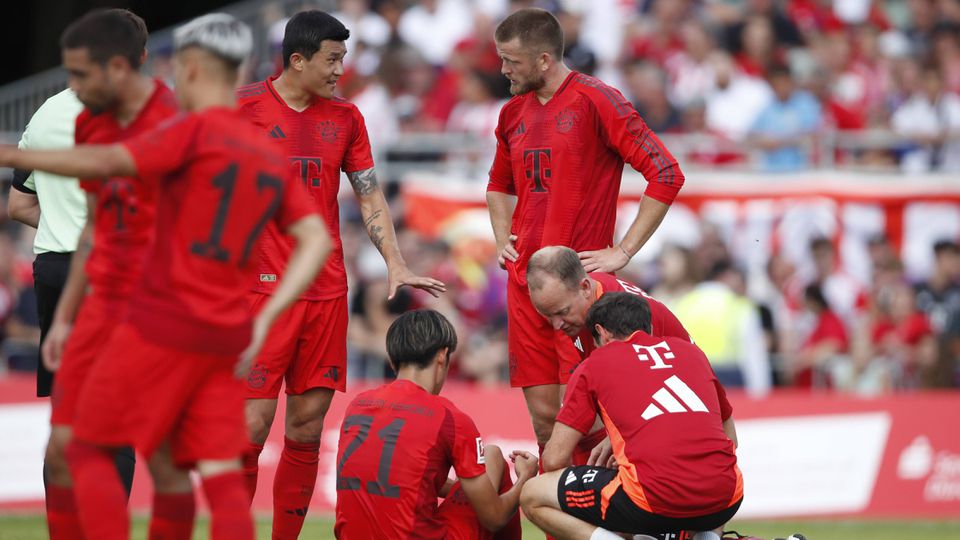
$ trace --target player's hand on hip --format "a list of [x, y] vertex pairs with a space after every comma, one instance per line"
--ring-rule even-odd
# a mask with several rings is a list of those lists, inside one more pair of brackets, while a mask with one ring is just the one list
[[388, 300], [392, 300], [400, 287], [407, 286], [413, 287], [427, 292], [438, 299], [439, 295], [446, 292], [446, 285], [442, 282], [433, 278], [415, 275], [405, 265], [399, 268], [390, 269], [388, 276], [389, 281]]
[[62, 363], [62, 352], [72, 330], [72, 324], [61, 322], [54, 322], [51, 327], [44, 340], [41, 352], [44, 366], [50, 371], [54, 372], [58, 371]]
[[593, 448], [587, 462], [587, 466], [606, 466], [607, 463], [612, 456], [612, 445], [609, 437], [607, 437]]
[[626, 266], [630, 259], [626, 252], [618, 245], [601, 250], [579, 252], [578, 254], [586, 272], [601, 272], [612, 273]]
[[245, 350], [241, 352], [234, 369], [234, 374], [237, 379], [246, 379], [254, 360], [264, 345], [269, 330], [269, 326], [262, 318], [257, 317], [254, 321], [251, 341]]
[[502, 269], [506, 269], [506, 261], [516, 262], [519, 257], [519, 254], [514, 245], [518, 237], [515, 235], [510, 235], [508, 238], [508, 242], [503, 246], [498, 246], [498, 264]]
[[539, 469], [539, 465], [537, 457], [530, 452], [514, 450], [510, 455], [510, 460], [513, 462], [518, 478], [528, 479], [536, 476]]

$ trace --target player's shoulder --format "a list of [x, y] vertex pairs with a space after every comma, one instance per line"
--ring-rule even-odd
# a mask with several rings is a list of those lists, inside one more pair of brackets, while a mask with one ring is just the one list
[[578, 72], [574, 72], [568, 82], [571, 91], [586, 100], [600, 110], [607, 110], [612, 108], [618, 112], [627, 107], [632, 108], [632, 105], [627, 101], [619, 90], [594, 77]]
[[462, 421], [466, 420], [472, 422], [472, 419], [464, 412], [451, 400], [443, 396], [435, 396], [437, 405], [454, 418]]
[[259, 81], [236, 88], [236, 96], [239, 103], [243, 103], [251, 101], [258, 101], [268, 96], [269, 90], [266, 81]]
[[527, 100], [531, 99], [533, 92], [529, 92], [513, 96], [502, 105], [500, 113], [501, 118], [507, 115], [517, 112], [523, 107]]
[[601, 284], [604, 292], [610, 292], [623, 291], [625, 290], [623, 281], [613, 274], [604, 272], [592, 272], [587, 275], [595, 281]]
[[157, 79], [156, 98], [153, 102], [153, 105], [158, 111], [168, 115], [173, 115], [180, 111], [179, 104], [173, 91], [167, 84]]

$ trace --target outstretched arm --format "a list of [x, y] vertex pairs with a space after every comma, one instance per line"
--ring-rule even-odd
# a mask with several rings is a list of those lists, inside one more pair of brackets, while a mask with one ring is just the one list
[[0, 165], [17, 169], [40, 170], [70, 178], [103, 178], [113, 176], [136, 176], [137, 170], [136, 165], [130, 153], [122, 144], [110, 145], [81, 145], [71, 149], [57, 150], [20, 150], [15, 147], [0, 147]]
[[371, 241], [381, 254], [387, 264], [389, 279], [388, 299], [392, 299], [399, 288], [406, 285], [421, 289], [436, 297], [447, 290], [442, 282], [428, 277], [416, 276], [409, 269], [400, 252], [390, 210], [377, 179], [375, 169], [371, 167], [365, 170], [348, 173], [348, 177], [360, 204], [361, 215], [364, 221], [364, 226]]

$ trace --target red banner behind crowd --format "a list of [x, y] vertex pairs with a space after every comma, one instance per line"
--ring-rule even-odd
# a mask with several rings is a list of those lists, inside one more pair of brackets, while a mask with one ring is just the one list
[[[834, 516], [926, 518], [954, 518], [960, 514], [960, 433], [956, 428], [955, 412], [960, 411], [960, 393], [927, 393], [863, 399], [822, 394], [782, 392], [757, 401], [732, 393], [740, 444], [738, 455], [745, 479], [745, 501], [739, 517]], [[42, 509], [43, 488], [40, 480], [43, 450], [48, 432], [49, 407], [46, 401], [32, 398], [32, 378], [0, 379], [0, 509]], [[500, 445], [505, 450], [522, 449], [537, 451], [521, 392], [504, 387], [486, 388], [452, 384], [442, 393], [474, 418], [486, 442]], [[362, 388], [354, 388], [346, 395], [338, 395], [326, 419], [317, 489], [313, 497], [312, 512], [330, 513], [335, 503], [335, 460], [339, 425], [347, 402]], [[282, 443], [282, 422], [277, 422], [261, 458], [261, 475], [255, 510], [269, 512], [271, 484]], [[148, 508], [150, 488], [144, 466], [138, 468], [131, 504], [137, 512]]]

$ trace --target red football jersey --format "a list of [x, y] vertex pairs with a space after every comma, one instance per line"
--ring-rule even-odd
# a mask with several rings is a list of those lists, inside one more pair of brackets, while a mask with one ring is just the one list
[[141, 283], [131, 297], [130, 318], [146, 338], [171, 346], [202, 353], [231, 354], [240, 352], [250, 340], [251, 315], [247, 298], [250, 276], [257, 264], [258, 243], [267, 224], [273, 221], [282, 229], [316, 211], [299, 183], [292, 179], [285, 159], [236, 109], [217, 107], [175, 117], [150, 132], [123, 142], [132, 155], [140, 176], [158, 176], [157, 235], [150, 251]]
[[670, 205], [685, 180], [677, 162], [620, 92], [591, 77], [572, 71], [550, 101], [541, 105], [533, 91], [514, 97], [502, 108], [496, 132], [497, 152], [490, 172], [487, 190], [515, 195], [519, 198], [513, 216], [511, 232], [519, 237], [515, 246], [520, 256], [516, 263], [508, 263], [508, 273], [522, 285], [526, 284], [525, 273], [527, 260], [539, 248], [550, 245], [565, 245], [578, 251], [603, 249], [612, 245], [615, 226], [617, 201], [625, 160], [648, 180], [646, 195]]
[[411, 381], [398, 380], [357, 396], [347, 408], [340, 433], [337, 462], [337, 497], [335, 534], [340, 540], [383, 538], [441, 539], [445, 537], [445, 526], [437, 514], [437, 498], [452, 465], [458, 478], [473, 478], [485, 473], [485, 467], [482, 440], [473, 421], [445, 398], [433, 395]]
[[[111, 177], [104, 179], [81, 179], [80, 184], [84, 190], [97, 196], [94, 224], [94, 244], [85, 267], [90, 285], [96, 294], [119, 299], [127, 299], [139, 281], [148, 249], [153, 239], [155, 229], [156, 179], [144, 178]], [[133, 137], [150, 130], [166, 119], [176, 114], [179, 108], [172, 92], [163, 82], [156, 80], [154, 91], [135, 119], [126, 126], [121, 126], [111, 113], [92, 114], [89, 109], [84, 109], [76, 120], [75, 138], [76, 144], [109, 144]]]
[[[674, 337], [691, 342], [690, 336], [679, 320], [666, 306], [649, 295], [641, 288], [612, 274], [599, 272], [589, 273], [589, 277], [597, 283], [596, 298], [599, 299], [605, 292], [626, 292], [641, 296], [646, 299], [650, 307], [652, 329], [651, 334], [656, 337]], [[573, 338], [574, 344], [582, 359], [586, 359], [596, 348], [590, 328], [584, 327], [578, 335]]]
[[[347, 282], [340, 236], [338, 195], [341, 171], [349, 173], [365, 170], [374, 166], [370, 145], [364, 119], [355, 105], [339, 98], [329, 99], [316, 98], [308, 108], [301, 112], [291, 109], [276, 92], [272, 84], [273, 78], [243, 87], [238, 90], [238, 104], [243, 114], [261, 130], [262, 136], [271, 138], [281, 152], [289, 161], [289, 167], [307, 188], [316, 207], [324, 219], [335, 244], [322, 270], [301, 298], [309, 300], [326, 300], [344, 295], [347, 291]], [[293, 248], [292, 240], [273, 227], [268, 227], [253, 290], [265, 294], [272, 293]]]
[[[598, 349], [576, 369], [569, 382], [557, 421], [586, 434], [590, 433], [597, 415], [601, 415], [619, 466], [617, 481], [634, 503], [648, 511], [670, 517], [689, 517], [713, 513], [727, 508], [742, 496], [742, 480], [732, 442], [723, 431], [722, 421], [732, 416], [732, 408], [706, 357], [695, 345], [681, 339], [656, 337], [638, 331], [625, 341], [612, 343]], [[604, 489], [601, 504], [604, 509], [615, 488]]]

